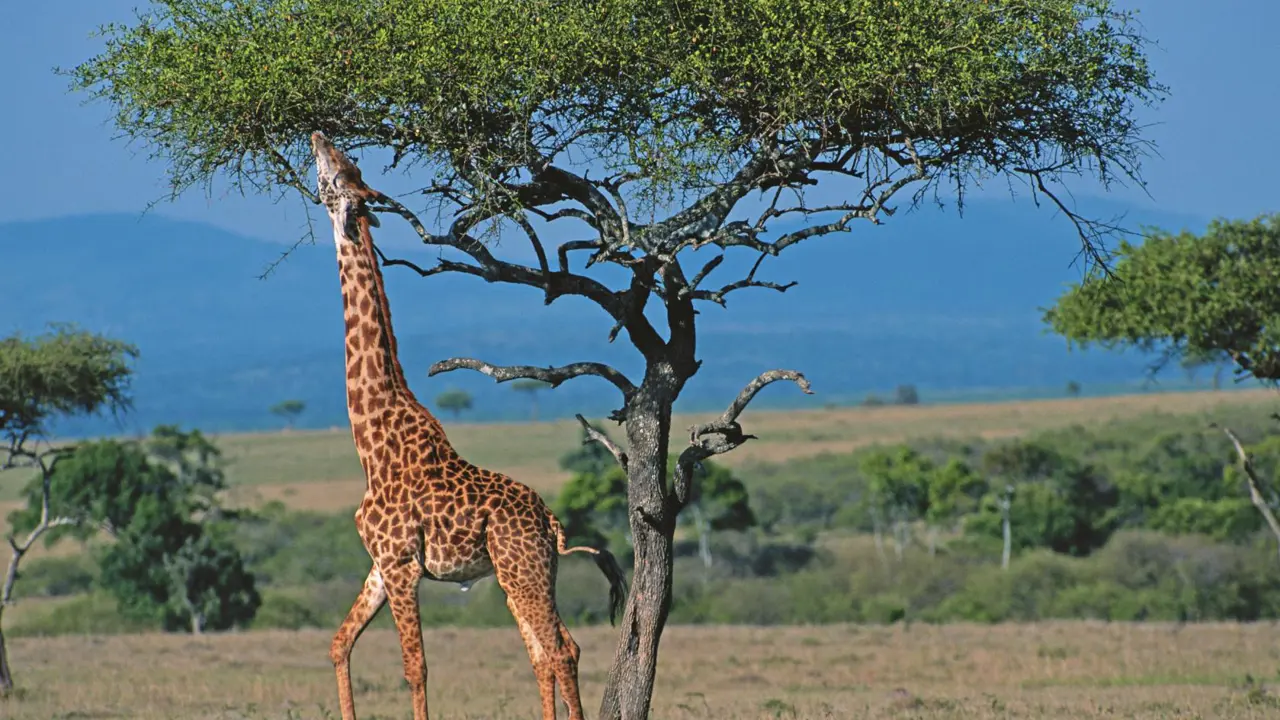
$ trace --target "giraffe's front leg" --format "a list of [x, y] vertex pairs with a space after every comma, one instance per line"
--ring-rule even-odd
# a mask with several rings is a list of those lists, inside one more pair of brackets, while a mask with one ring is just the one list
[[382, 578], [376, 566], [367, 577], [361, 592], [335, 636], [332, 643], [330, 655], [335, 667], [342, 720], [356, 720], [350, 674], [349, 660], [352, 648], [360, 635], [387, 600], [387, 595]]
[[418, 566], [413, 563], [405, 563], [384, 571], [384, 580], [391, 610], [400, 641], [405, 678], [411, 688], [414, 720], [428, 720], [427, 688], [427, 671], [423, 646], [419, 604], [419, 583]]

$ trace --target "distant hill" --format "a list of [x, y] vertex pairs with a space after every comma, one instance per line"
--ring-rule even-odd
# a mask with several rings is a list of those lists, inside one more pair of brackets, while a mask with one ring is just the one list
[[[734, 293], [727, 308], [702, 307], [700, 355], [706, 362], [681, 401], [685, 410], [720, 408], [754, 373], [785, 365], [805, 371], [819, 395], [802, 399], [792, 388], [766, 390], [761, 405], [809, 405], [858, 401], [870, 392], [889, 394], [897, 383], [914, 383], [925, 400], [1056, 394], [1071, 378], [1082, 383], [1087, 394], [1141, 382], [1143, 359], [1099, 352], [1068, 353], [1062, 339], [1044, 334], [1037, 307], [1049, 304], [1081, 271], [1071, 266], [1079, 244], [1066, 220], [1027, 202], [970, 202], [964, 217], [928, 209], [793, 248], [764, 266], [760, 277], [800, 284], [783, 295], [761, 289]], [[264, 280], [257, 278], [288, 246], [157, 214], [76, 216], [0, 225], [5, 272], [0, 298], [0, 332], [39, 332], [48, 321], [70, 321], [138, 344], [137, 408], [123, 430], [139, 432], [163, 421], [216, 430], [251, 430], [277, 425], [266, 409], [279, 400], [298, 397], [309, 405], [299, 425], [317, 427], [344, 424], [341, 305], [332, 250], [325, 233], [319, 245], [302, 245]], [[394, 267], [388, 270], [389, 292], [405, 367], [419, 396], [427, 401], [449, 386], [465, 388], [476, 396], [475, 419], [518, 419], [528, 415], [527, 399], [474, 373], [424, 377], [431, 361], [470, 354], [493, 362], [551, 364], [587, 359], [609, 361], [633, 373], [640, 367], [624, 339], [607, 346], [608, 318], [587, 302], [567, 298], [545, 308], [535, 291], [445, 275], [424, 280]], [[602, 413], [616, 405], [611, 386], [589, 378], [565, 385], [540, 399], [543, 417]], [[1171, 214], [1133, 213], [1128, 223], [1201, 229], [1205, 221]], [[64, 432], [117, 432], [119, 427], [95, 421], [61, 427]], [[727, 263], [713, 276], [731, 280], [744, 259]], [[402, 245], [396, 251], [430, 263], [427, 252]]]

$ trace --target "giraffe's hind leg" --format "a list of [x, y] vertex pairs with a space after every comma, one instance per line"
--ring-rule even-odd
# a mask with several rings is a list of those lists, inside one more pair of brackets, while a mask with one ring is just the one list
[[557, 682], [570, 720], [584, 720], [578, 685], [578, 668], [579, 648], [570, 636], [559, 615], [555, 603], [555, 581], [558, 557], [553, 543], [540, 535], [508, 536], [502, 529], [491, 526], [488, 539], [489, 551], [498, 581], [507, 596], [507, 605], [512, 613], [528, 651], [541, 696], [543, 720], [556, 720], [555, 689]]
[[374, 567], [367, 576], [362, 590], [332, 641], [330, 655], [335, 667], [338, 689], [340, 709], [343, 720], [356, 720], [350, 674], [349, 660], [352, 649], [356, 641], [373, 618], [386, 602], [387, 595], [383, 581], [378, 569]]

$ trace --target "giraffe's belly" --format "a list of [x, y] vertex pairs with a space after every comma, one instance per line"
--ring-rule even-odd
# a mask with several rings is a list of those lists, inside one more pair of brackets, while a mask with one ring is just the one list
[[427, 579], [445, 582], [453, 582], [461, 584], [464, 591], [469, 588], [471, 584], [478, 580], [493, 574], [494, 568], [487, 552], [482, 552], [475, 556], [466, 558], [433, 558], [429, 555], [424, 557], [423, 564]]

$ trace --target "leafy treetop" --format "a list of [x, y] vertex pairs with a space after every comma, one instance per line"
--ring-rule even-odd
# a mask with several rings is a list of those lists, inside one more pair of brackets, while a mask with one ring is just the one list
[[1140, 245], [1121, 242], [1112, 276], [1072, 286], [1043, 317], [1054, 330], [1083, 347], [1094, 343], [1107, 348], [1133, 347], [1144, 351], [1162, 351], [1164, 360], [1180, 357], [1195, 363], [1226, 357], [1234, 362], [1239, 373], [1270, 383], [1280, 380], [1280, 258], [1280, 215], [1265, 215], [1249, 221], [1215, 220], [1204, 234], [1154, 232]]
[[[892, 212], [888, 200], [908, 184], [924, 190], [942, 181], [961, 191], [988, 176], [1027, 174], [1036, 190], [1072, 174], [1090, 173], [1105, 181], [1137, 177], [1145, 146], [1133, 111], [1165, 94], [1150, 72], [1136, 18], [1105, 0], [894, 1], [758, 0], [309, 0], [159, 0], [132, 25], [107, 25], [103, 52], [67, 72], [74, 86], [109, 102], [125, 135], [145, 141], [170, 168], [174, 193], [227, 173], [234, 181], [267, 190], [290, 186], [315, 199], [303, 178], [310, 159], [307, 137], [317, 129], [351, 149], [373, 147], [390, 151], [391, 166], [423, 167], [437, 178], [423, 192], [458, 213], [446, 233], [432, 234], [415, 225], [425, 241], [463, 250], [480, 264], [472, 274], [542, 287], [548, 283], [488, 257], [468, 233], [504, 215], [528, 231], [525, 209], [544, 220], [578, 219], [598, 234], [595, 259], [629, 265], [631, 249], [665, 257], [696, 243], [747, 247], [773, 255], [793, 242]], [[820, 175], [856, 182], [822, 229], [761, 241], [768, 219], [816, 211], [781, 191], [814, 184]], [[724, 226], [730, 210], [750, 191], [773, 189], [779, 194], [758, 222]], [[659, 222], [656, 211], [687, 191], [706, 192], [695, 204]], [[589, 285], [560, 281], [547, 294], [593, 294]], [[571, 170], [585, 157], [594, 158], [597, 180]], [[700, 299], [724, 300], [708, 290]]]
[[0, 431], [15, 448], [27, 439], [47, 433], [47, 423], [58, 416], [92, 414], [105, 410], [122, 411], [130, 406], [131, 361], [137, 357], [137, 349], [129, 344], [64, 325], [56, 325], [47, 333], [31, 338], [16, 334], [0, 340]]

